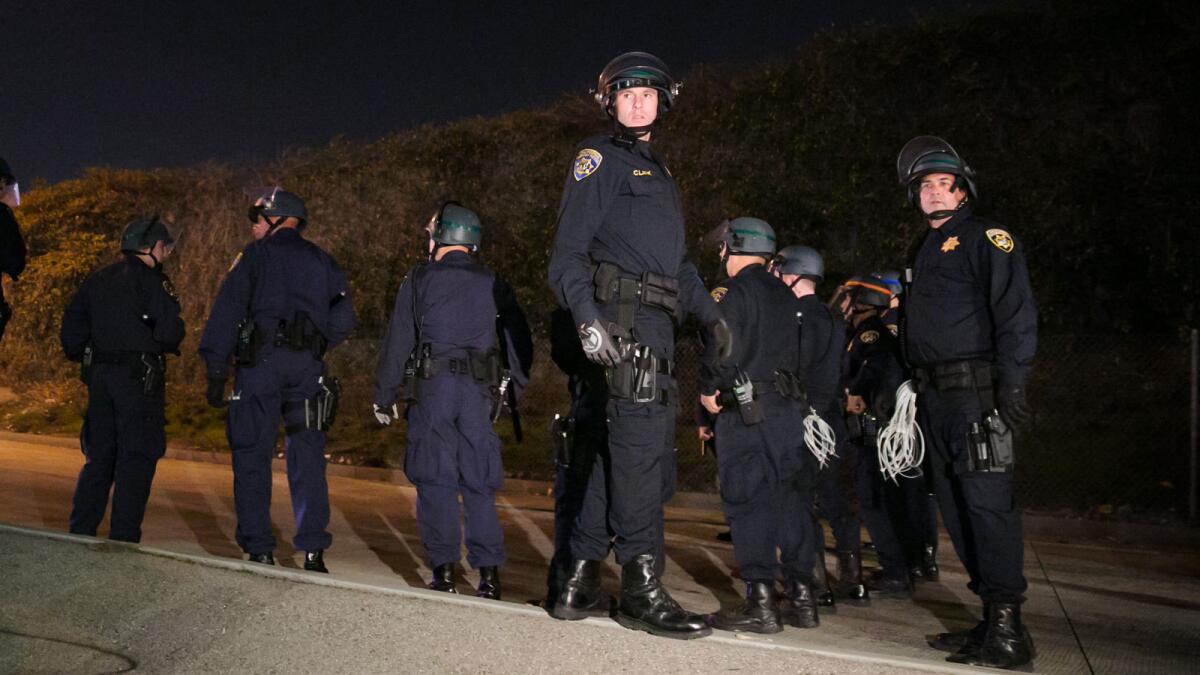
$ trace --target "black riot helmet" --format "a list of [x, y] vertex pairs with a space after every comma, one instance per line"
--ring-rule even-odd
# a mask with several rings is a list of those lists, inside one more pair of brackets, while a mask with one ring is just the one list
[[478, 250], [482, 240], [482, 227], [478, 214], [454, 201], [443, 202], [428, 224], [429, 233], [436, 246], [465, 246], [473, 252]]
[[810, 279], [818, 283], [822, 282], [824, 278], [824, 264], [822, 256], [813, 248], [801, 245], [793, 245], [780, 250], [773, 260], [773, 270], [780, 275], [793, 275]]
[[167, 224], [162, 221], [157, 214], [148, 218], [142, 217], [131, 222], [126, 226], [121, 239], [121, 248], [122, 252], [148, 255], [153, 261], [156, 269], [161, 267], [162, 261], [157, 258], [152, 251], [143, 253], [147, 249], [153, 249], [157, 241], [162, 241], [166, 247], [166, 253], [169, 254], [175, 241], [170, 232]]
[[271, 226], [269, 232], [273, 232], [288, 217], [298, 218], [300, 228], [307, 224], [307, 213], [304, 201], [298, 196], [277, 186], [264, 190], [256, 199], [254, 203], [247, 212], [247, 216], [251, 223], [256, 223], [260, 215], [264, 217]]
[[740, 217], [730, 220], [725, 220], [705, 236], [705, 241], [713, 245], [726, 245], [725, 251], [722, 257], [722, 263], [731, 255], [750, 255], [769, 258], [774, 254], [776, 246], [776, 238], [774, 230], [766, 221], [751, 217]]
[[[919, 136], [910, 140], [901, 150], [897, 159], [897, 173], [900, 184], [906, 186], [909, 200], [913, 206], [920, 208], [919, 194], [921, 177], [935, 173], [953, 174], [957, 179], [953, 187], [964, 189], [971, 200], [977, 199], [978, 195], [975, 183], [975, 174], [949, 143], [937, 136]], [[934, 220], [947, 216], [949, 212], [938, 211], [933, 214], [927, 214], [927, 218]]]
[[665, 63], [657, 57], [649, 53], [636, 51], [621, 54], [608, 63], [600, 75], [594, 94], [595, 100], [610, 117], [614, 116], [613, 103], [615, 93], [624, 89], [638, 87], [650, 87], [659, 91], [659, 115], [669, 111], [681, 85], [673, 79]]
[[844, 284], [851, 293], [854, 304], [885, 309], [889, 307], [893, 294], [884, 281], [872, 275], [854, 276]]

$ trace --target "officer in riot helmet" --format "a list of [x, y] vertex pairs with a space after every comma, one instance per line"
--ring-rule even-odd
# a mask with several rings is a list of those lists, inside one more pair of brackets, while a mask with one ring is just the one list
[[160, 265], [171, 251], [175, 241], [164, 222], [154, 217], [137, 219], [126, 226], [121, 239], [121, 259], [91, 274], [80, 286], [64, 312], [60, 333], [61, 345], [68, 359], [81, 363], [81, 374], [89, 393], [80, 440], [85, 462], [78, 477], [69, 521], [71, 533], [95, 536], [111, 497], [110, 539], [137, 543], [157, 463], [165, 451], [165, 354], [179, 354], [178, 347], [185, 334], [177, 294]]
[[835, 612], [836, 598], [859, 606], [869, 604], [869, 594], [862, 580], [860, 526], [852, 504], [852, 474], [858, 459], [846, 443], [847, 435], [839, 401], [842, 357], [847, 339], [845, 323], [819, 300], [815, 287], [823, 281], [825, 270], [822, 256], [812, 247], [794, 245], [782, 249], [771, 264], [771, 271], [782, 279], [797, 298], [800, 327], [800, 372], [807, 392], [808, 406], [828, 427], [833, 437], [835, 451], [814, 476], [817, 509], [812, 513], [824, 515], [834, 534], [838, 564], [837, 582], [831, 585], [826, 571], [823, 529], [814, 517], [816, 535], [810, 540], [811, 548], [804, 551], [804, 559], [812, 561], [812, 582], [818, 605]]
[[[324, 453], [327, 431], [332, 424], [340, 390], [336, 379], [326, 373], [325, 352], [344, 341], [354, 328], [355, 316], [345, 276], [331, 256], [301, 235], [308, 218], [304, 202], [295, 194], [275, 186], [263, 192], [248, 210], [250, 223], [266, 230], [264, 236], [245, 247], [222, 282], [204, 330], [198, 351], [208, 371], [207, 402], [214, 407], [228, 407], [227, 432], [233, 461], [234, 493], [238, 521], [236, 541], [255, 563], [274, 564], [275, 541], [270, 523], [271, 467], [279, 426], [283, 424], [288, 480], [296, 526], [294, 547], [305, 552], [304, 570], [327, 572], [323, 554], [333, 540], [327, 529], [330, 515]], [[231, 370], [236, 377], [228, 401], [224, 393]]]
[[929, 643], [936, 648], [954, 652], [948, 661], [1000, 668], [1016, 668], [1033, 660], [1033, 644], [1019, 611], [1027, 585], [1023, 572], [1023, 539], [1020, 514], [1013, 495], [1014, 436], [1033, 420], [1024, 392], [1036, 347], [1037, 316], [1022, 244], [1007, 228], [974, 215], [978, 193], [974, 173], [945, 139], [921, 135], [906, 143], [897, 158], [897, 177], [928, 226], [914, 245], [910, 262], [911, 286], [904, 295], [901, 335], [920, 390], [917, 408], [928, 451], [942, 518], [970, 578], [969, 588], [983, 599], [984, 619], [971, 629], [932, 636]]
[[6, 326], [12, 315], [12, 308], [4, 297], [2, 279], [3, 274], [7, 274], [15, 282], [25, 268], [27, 253], [25, 244], [17, 221], [13, 212], [20, 204], [20, 192], [17, 180], [7, 162], [0, 156], [0, 340], [2, 340]]
[[590, 138], [579, 144], [565, 181], [549, 268], [549, 284], [560, 306], [570, 311], [586, 357], [606, 368], [607, 445], [598, 452], [587, 487], [587, 499], [571, 533], [571, 570], [550, 614], [567, 620], [608, 613], [600, 582], [600, 564], [608, 555], [610, 540], [601, 509], [614, 533], [611, 543], [622, 572], [617, 621], [627, 627], [676, 638], [702, 637], [711, 631], [701, 616], [682, 610], [660, 583], [661, 554], [656, 553], [661, 536], [664, 475], [674, 473], [667, 449], [671, 447], [677, 402], [672, 374], [675, 318], [690, 313], [697, 316], [715, 346], [728, 349], [728, 333], [694, 266], [686, 258], [684, 226], [679, 191], [662, 158], [650, 148], [660, 121], [673, 106], [679, 87], [660, 58], [641, 52], [630, 52], [614, 58], [599, 76], [594, 98], [613, 123], [612, 132]]
[[[815, 463], [803, 446], [802, 410], [806, 407], [800, 375], [799, 307], [791, 292], [768, 271], [767, 264], [775, 252], [775, 233], [768, 223], [756, 218], [740, 217], [723, 224], [719, 235], [721, 260], [729, 277], [711, 292], [733, 334], [733, 353], [726, 359], [707, 351], [700, 375], [701, 405], [716, 418], [714, 430], [722, 506], [731, 530], [734, 552], [747, 593], [741, 605], [710, 616], [711, 625], [725, 630], [770, 633], [782, 631], [784, 622], [807, 629], [818, 625], [817, 608], [810, 587], [813, 564], [803, 551], [813, 551], [812, 487]], [[784, 595], [779, 595], [774, 584], [777, 577], [785, 579]]]
[[456, 594], [455, 565], [460, 561], [464, 520], [468, 563], [480, 573], [476, 596], [501, 599], [500, 567], [506, 560], [502, 531], [495, 506], [495, 492], [502, 487], [501, 442], [492, 426], [502, 406], [513, 401], [526, 385], [532, 357], [532, 343], [526, 319], [509, 285], [473, 258], [482, 241], [482, 225], [476, 213], [452, 201], [439, 207], [427, 225], [430, 259], [411, 270], [400, 286], [377, 368], [374, 415], [385, 426], [399, 413], [396, 404], [402, 394], [407, 403], [404, 471], [417, 490], [417, 524], [433, 576], [429, 589]]

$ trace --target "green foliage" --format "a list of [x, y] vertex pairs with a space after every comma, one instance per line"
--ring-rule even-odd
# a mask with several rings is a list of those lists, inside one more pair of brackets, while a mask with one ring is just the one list
[[[870, 269], [899, 267], [910, 242], [922, 229], [893, 173], [896, 151], [913, 135], [931, 133], [947, 137], [979, 173], [981, 214], [1008, 226], [1025, 243], [1044, 327], [1161, 331], [1197, 321], [1198, 186], [1194, 72], [1198, 20], [1193, 4], [1172, 1], [1093, 3], [1062, 1], [927, 15], [906, 25], [833, 30], [808, 41], [793, 53], [764, 63], [703, 66], [685, 76], [686, 86], [657, 140], [683, 192], [691, 243], [727, 215], [754, 215], [772, 222], [785, 244], [805, 243], [823, 250], [832, 281]], [[189, 334], [171, 377], [201, 396], [203, 370], [194, 353], [212, 297], [236, 253], [250, 238], [243, 215], [249, 186], [279, 183], [307, 198], [311, 219], [306, 235], [332, 252], [348, 273], [360, 321], [356, 339], [376, 339], [384, 331], [397, 286], [424, 251], [421, 229], [441, 199], [456, 198], [480, 213], [485, 225], [483, 259], [511, 281], [536, 324], [553, 303], [544, 278], [561, 189], [576, 143], [609, 125], [591, 101], [576, 95], [527, 111], [403, 131], [369, 144], [336, 139], [324, 148], [293, 150], [268, 166], [243, 171], [217, 165], [154, 171], [90, 170], [81, 178], [33, 190], [19, 213], [33, 258], [15, 293], [17, 313], [0, 354], [4, 380], [62, 377], [71, 373], [56, 349], [58, 320], [71, 289], [112, 250], [123, 225], [138, 214], [159, 213], [177, 224], [179, 244], [167, 267], [180, 291]], [[692, 250], [708, 280], [717, 276], [714, 252]]]

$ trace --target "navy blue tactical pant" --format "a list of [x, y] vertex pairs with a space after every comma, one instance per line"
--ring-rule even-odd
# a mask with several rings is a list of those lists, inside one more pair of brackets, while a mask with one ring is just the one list
[[722, 506], [731, 530], [734, 552], [742, 580], [773, 582], [781, 568], [787, 577], [810, 581], [815, 559], [815, 532], [812, 514], [812, 465], [805, 460], [799, 412], [796, 407], [773, 394], [764, 394], [760, 400], [766, 420], [751, 427], [743, 424], [736, 407], [726, 409], [717, 417], [714, 429]]
[[[675, 487], [674, 428], [676, 405], [672, 398], [667, 405], [660, 401], [642, 403], [610, 397], [605, 404], [608, 443], [598, 448], [587, 487], [570, 535], [571, 556], [577, 560], [604, 560], [612, 544], [618, 564], [624, 564], [639, 555], [648, 553], [655, 556], [657, 572], [661, 574], [664, 563], [663, 544], [663, 504], [673, 496]], [[607, 516], [607, 529], [598, 526]]]
[[972, 390], [940, 391], [929, 389], [920, 394], [918, 401], [919, 419], [925, 438], [942, 518], [957, 553], [970, 575], [969, 588], [985, 601], [1020, 602], [1027, 587], [1023, 571], [1023, 540], [1021, 514], [1015, 505], [1012, 473], [969, 472], [955, 467], [955, 462], [966, 456], [970, 425], [983, 419], [978, 394]]
[[853, 500], [855, 475], [858, 471], [859, 453], [855, 445], [844, 440], [844, 434], [838, 435], [837, 454], [828, 460], [825, 467], [819, 470], [817, 477], [817, 513], [826, 519], [833, 533], [837, 551], [859, 551], [861, 547], [861, 532], [859, 519], [855, 512]]
[[408, 407], [404, 471], [417, 490], [417, 522], [429, 566], [434, 567], [459, 562], [464, 534], [460, 521], [465, 521], [465, 541], [468, 552], [468, 564], [474, 568], [502, 565], [506, 559], [502, 532], [495, 505], [495, 493], [503, 484], [500, 440], [494, 431], [490, 415], [491, 399], [486, 389], [467, 375], [444, 372], [420, 383], [419, 399]]
[[112, 505], [109, 533], [110, 539], [133, 542], [140, 541], [142, 523], [157, 462], [165, 453], [164, 406], [161, 389], [149, 396], [144, 393], [141, 373], [136, 367], [112, 364], [95, 364], [90, 378], [88, 404], [81, 434], [81, 448], [86, 459], [78, 477], [69, 522], [70, 533], [94, 536], [106, 510], [111, 489]]
[[884, 574], [887, 578], [908, 581], [908, 566], [920, 562], [920, 547], [913, 551], [910, 544], [917, 536], [911, 529], [910, 520], [904, 492], [918, 485], [923, 492], [924, 477], [913, 478], [899, 477], [899, 485], [893, 483], [881, 474], [875, 448], [859, 448], [860, 459], [856, 485], [861, 516], [874, 544]]
[[[238, 369], [228, 414], [227, 431], [233, 462], [234, 494], [238, 521], [235, 541], [249, 554], [273, 552], [276, 542], [272, 533], [270, 511], [272, 484], [271, 468], [280, 426], [304, 426], [304, 408], [295, 404], [314, 397], [319, 388], [318, 378], [323, 374], [324, 364], [309, 353], [267, 347], [255, 367]], [[325, 432], [304, 428], [287, 434], [284, 443], [288, 482], [296, 528], [293, 544], [296, 549], [308, 551], [323, 550], [330, 546], [333, 539], [327, 530], [330, 514], [325, 468]]]

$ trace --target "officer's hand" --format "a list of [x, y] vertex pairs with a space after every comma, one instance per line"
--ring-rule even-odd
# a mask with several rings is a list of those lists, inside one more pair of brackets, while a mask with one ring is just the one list
[[707, 326], [710, 343], [716, 352], [720, 363], [724, 363], [732, 356], [732, 335], [730, 330], [726, 321], [722, 318]]
[[711, 395], [700, 395], [700, 401], [702, 405], [707, 411], [713, 415], [717, 415], [721, 412], [722, 408], [718, 403], [718, 398], [720, 393], [719, 391], [714, 393]]
[[846, 406], [846, 410], [851, 413], [858, 414], [862, 413], [866, 408], [864, 399], [860, 396], [854, 395], [848, 395]]
[[226, 407], [229, 403], [224, 398], [224, 391], [226, 380], [225, 378], [208, 378], [208, 384], [206, 396], [207, 402], [211, 407], [216, 408]]
[[711, 440], [714, 436], [712, 428], [706, 426], [698, 427], [698, 436], [700, 440], [704, 441]]
[[614, 366], [620, 359], [620, 354], [613, 339], [604, 325], [600, 320], [595, 319], [590, 323], [579, 326], [578, 331], [584, 353], [590, 361], [607, 366]]
[[377, 404], [373, 404], [373, 413], [378, 423], [384, 426], [390, 426], [393, 419], [399, 418], [398, 406], [394, 403], [389, 407], [382, 407]]
[[1024, 431], [1030, 426], [1033, 420], [1033, 411], [1027, 403], [1023, 387], [1015, 386], [1002, 389], [999, 393], [999, 411], [1002, 418], [1011, 428], [1017, 431]]

